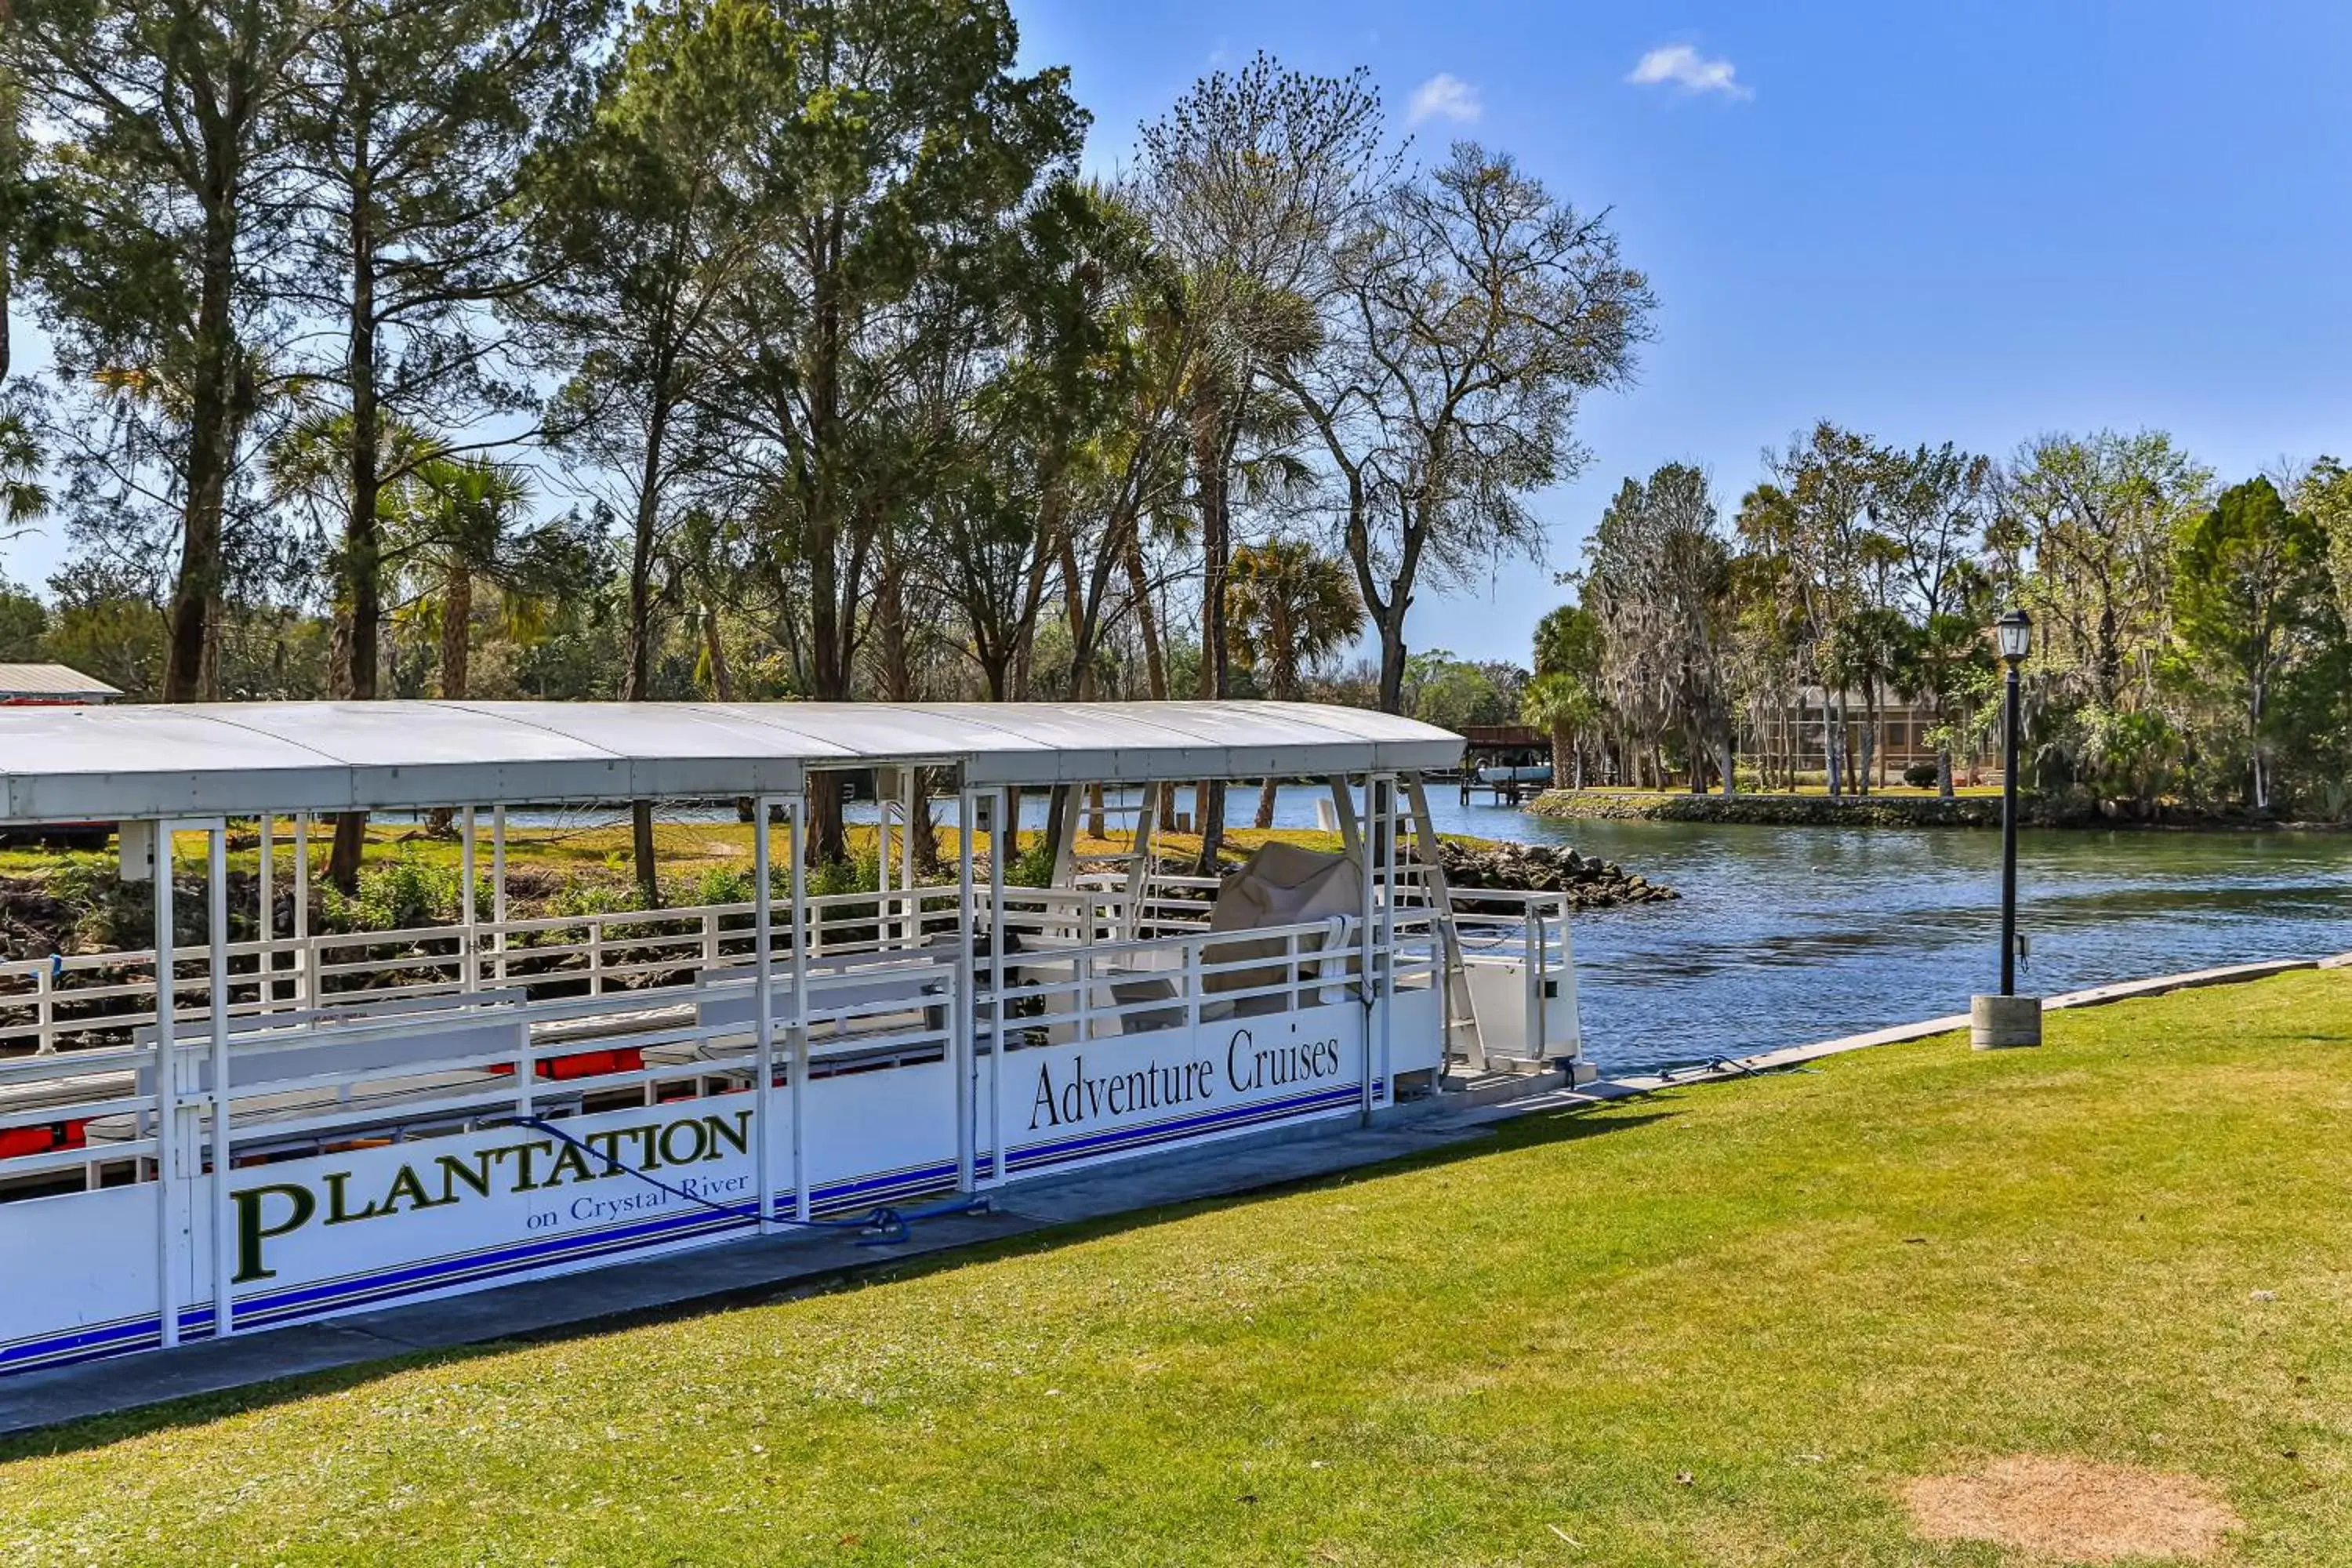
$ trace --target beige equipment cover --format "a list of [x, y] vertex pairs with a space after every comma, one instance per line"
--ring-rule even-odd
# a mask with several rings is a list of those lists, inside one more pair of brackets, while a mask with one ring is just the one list
[[[1237, 871], [1224, 879], [1214, 901], [1209, 930], [1213, 933], [1237, 932], [1361, 916], [1364, 884], [1361, 862], [1351, 855], [1318, 853], [1278, 840], [1263, 844]], [[1261, 967], [1230, 969], [1204, 975], [1201, 984], [1206, 993], [1247, 991], [1283, 985], [1288, 977], [1286, 961]], [[1225, 941], [1203, 946], [1203, 964], [1226, 964], [1264, 958], [1286, 960], [1286, 938]], [[1247, 1015], [1287, 1010], [1287, 994], [1238, 998], [1232, 1011]], [[1328, 939], [1316, 934], [1297, 939], [1300, 952], [1319, 950]], [[1300, 963], [1300, 981], [1311, 981], [1318, 973], [1316, 964]]]

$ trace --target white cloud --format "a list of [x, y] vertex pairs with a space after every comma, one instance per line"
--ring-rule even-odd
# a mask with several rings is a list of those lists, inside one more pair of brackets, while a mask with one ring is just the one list
[[1706, 59], [1689, 44], [1674, 44], [1654, 48], [1643, 55], [1625, 80], [1635, 85], [1672, 84], [1691, 94], [1719, 92], [1732, 99], [1744, 100], [1754, 97], [1752, 89], [1736, 80], [1736, 68], [1728, 58]]
[[1476, 88], [1450, 74], [1441, 72], [1417, 87], [1410, 99], [1407, 120], [1409, 125], [1418, 125], [1434, 117], [1464, 122], [1476, 121], [1483, 110]]

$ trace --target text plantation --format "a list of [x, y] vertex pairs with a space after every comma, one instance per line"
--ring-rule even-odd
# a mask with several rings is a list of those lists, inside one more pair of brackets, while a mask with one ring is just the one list
[[[467, 1198], [524, 1193], [628, 1174], [624, 1166], [648, 1173], [750, 1153], [754, 1111], [745, 1109], [730, 1117], [708, 1114], [587, 1132], [579, 1140], [587, 1149], [541, 1137], [481, 1149], [467, 1155], [442, 1154], [427, 1165], [403, 1163], [380, 1191], [352, 1193], [350, 1171], [327, 1173], [320, 1179], [324, 1196], [306, 1184], [276, 1183], [236, 1191], [237, 1284], [275, 1276], [263, 1263], [263, 1243], [311, 1224], [341, 1225], [455, 1205]], [[693, 1191], [690, 1177], [672, 1181], [684, 1191]]]

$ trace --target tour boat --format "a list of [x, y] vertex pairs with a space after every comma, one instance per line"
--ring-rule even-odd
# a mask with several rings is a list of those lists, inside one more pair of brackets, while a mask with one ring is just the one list
[[[1575, 1071], [1580, 1056], [1564, 899], [1481, 890], [1458, 910], [1441, 871], [1422, 774], [1458, 764], [1463, 740], [1416, 721], [1349, 709], [1262, 702], [1050, 704], [597, 704], [380, 701], [0, 710], [0, 829], [96, 819], [118, 824], [122, 876], [154, 888], [152, 947], [0, 962], [0, 1373], [56, 1366], [819, 1226], [1300, 1123], [1363, 1121], [1512, 1075]], [[525, 918], [510, 908], [509, 813], [634, 801], [749, 804], [748, 900]], [[388, 931], [315, 931], [311, 881], [334, 813], [451, 811], [463, 888], [454, 924]], [[1202, 781], [1327, 780], [1342, 848], [1330, 854], [1273, 839], [1221, 879], [1171, 874], [1153, 841], [1163, 794]], [[881, 801], [874, 886], [813, 895], [803, 865], [813, 801], [856, 778]], [[1018, 887], [989, 847], [1024, 794], [1054, 801], [1049, 884]], [[958, 826], [952, 876], [920, 877], [913, 842], [934, 810]], [[239, 884], [251, 934], [231, 931], [230, 841], [258, 868]], [[158, 860], [196, 871], [205, 918], [194, 915]]]

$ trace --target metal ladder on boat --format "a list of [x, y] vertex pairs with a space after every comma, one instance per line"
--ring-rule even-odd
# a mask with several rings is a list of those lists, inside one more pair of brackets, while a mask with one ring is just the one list
[[1418, 772], [1400, 775], [1407, 797], [1413, 844], [1413, 857], [1423, 874], [1424, 893], [1430, 901], [1442, 948], [1444, 1039], [1441, 1075], [1454, 1073], [1458, 1062], [1464, 1074], [1485, 1077], [1493, 1072], [1476, 1015], [1459, 935], [1451, 918], [1451, 897], [1424, 784]]

